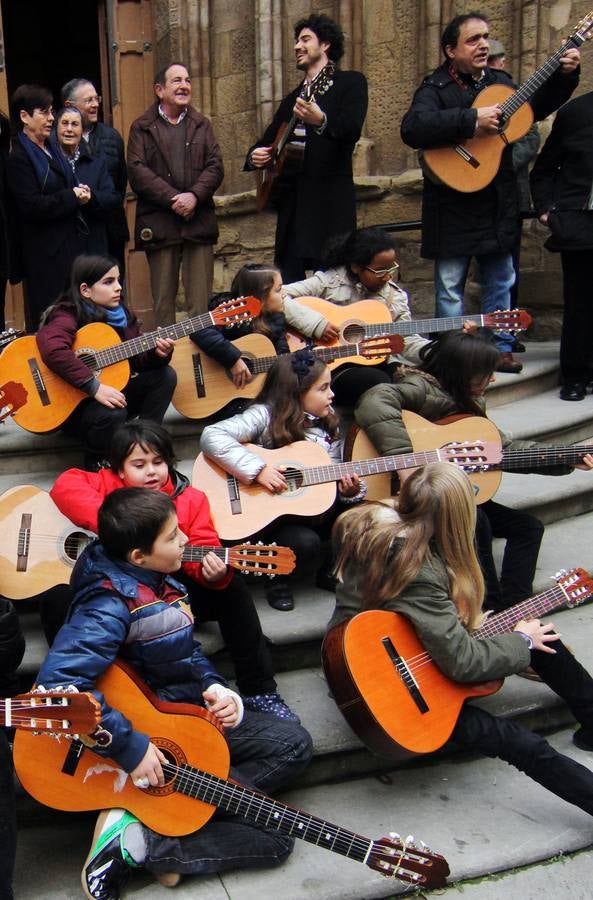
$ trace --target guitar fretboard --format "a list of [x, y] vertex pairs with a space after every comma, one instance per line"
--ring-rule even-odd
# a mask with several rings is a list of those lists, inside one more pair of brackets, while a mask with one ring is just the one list
[[405, 454], [380, 457], [363, 460], [309, 467], [293, 472], [289, 469], [284, 474], [287, 481], [297, 480], [304, 485], [320, 484], [340, 480], [345, 474], [362, 476], [378, 474], [422, 466], [441, 461], [443, 457], [438, 449]]
[[570, 446], [564, 447], [539, 448], [512, 450], [503, 450], [501, 467], [505, 470], [511, 471], [529, 468], [545, 467], [557, 465], [574, 465], [582, 461], [584, 455], [593, 453], [593, 446]]
[[205, 313], [184, 320], [175, 324], [162, 327], [155, 331], [146, 333], [139, 336], [97, 351], [94, 354], [97, 368], [99, 369], [136, 356], [154, 348], [158, 339], [170, 339], [176, 341], [193, 333], [214, 324], [214, 319], [211, 313]]
[[379, 336], [383, 334], [398, 334], [405, 336], [416, 334], [434, 333], [444, 331], [460, 330], [466, 322], [473, 322], [482, 327], [486, 325], [486, 315], [477, 314], [442, 318], [434, 318], [386, 323], [370, 324], [364, 324], [364, 331], [365, 337]]
[[201, 562], [207, 553], [212, 552], [220, 559], [227, 564], [229, 564], [229, 550], [232, 549], [218, 546], [194, 546], [186, 545], [183, 551], [183, 561], [188, 562]]
[[[523, 619], [537, 618], [565, 604], [567, 600], [567, 595], [560, 583], [548, 590], [526, 600], [496, 614], [489, 616], [481, 627], [473, 632], [473, 636], [480, 639], [511, 632], [516, 624]], [[584, 600], [586, 595], [582, 594]]]
[[185, 795], [219, 807], [265, 827], [271, 828], [284, 834], [294, 836], [360, 862], [366, 862], [373, 850], [374, 841], [246, 788], [237, 785], [188, 765], [173, 766], [169, 764], [162, 767], [168, 773], [175, 774], [175, 789]]
[[565, 44], [561, 47], [517, 89], [517, 91], [501, 104], [503, 121], [509, 118], [526, 102], [532, 97], [534, 93], [538, 90], [560, 65], [560, 60], [569, 49], [579, 47], [585, 42], [585, 38], [576, 33], [568, 39]]
[[[321, 347], [317, 346], [312, 348], [313, 351], [318, 358], [325, 362], [330, 362], [336, 359], [362, 355], [359, 344], [344, 344], [333, 347]], [[246, 358], [245, 361], [250, 370], [253, 375], [261, 374], [267, 372], [278, 358], [277, 354], [271, 356], [252, 358], [254, 359]], [[385, 356], [390, 351], [387, 350]]]

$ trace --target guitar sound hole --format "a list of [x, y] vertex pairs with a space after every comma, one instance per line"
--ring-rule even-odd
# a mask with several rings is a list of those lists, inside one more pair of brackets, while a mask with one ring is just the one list
[[303, 476], [301, 471], [292, 467], [287, 467], [284, 473], [288, 486], [288, 492], [296, 492], [302, 488], [303, 480]]
[[89, 349], [82, 349], [76, 353], [76, 354], [79, 359], [93, 371], [97, 371], [97, 365], [95, 355], [93, 351]]
[[346, 325], [343, 330], [342, 336], [345, 343], [352, 344], [358, 343], [364, 339], [365, 333], [364, 324], [354, 322]]
[[83, 532], [74, 532], [68, 536], [64, 542], [64, 549], [66, 556], [70, 561], [75, 562], [79, 557], [88, 544], [92, 541], [92, 537]]

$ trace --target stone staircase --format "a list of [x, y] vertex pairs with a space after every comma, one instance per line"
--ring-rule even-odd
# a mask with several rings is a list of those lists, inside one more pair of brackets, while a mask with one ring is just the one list
[[[565, 853], [577, 853], [592, 842], [591, 820], [499, 761], [465, 758], [447, 748], [433, 756], [398, 767], [366, 750], [344, 721], [330, 697], [319, 663], [320, 643], [334, 604], [332, 594], [307, 585], [297, 588], [295, 611], [286, 614], [269, 608], [255, 579], [252, 587], [264, 629], [271, 642], [281, 691], [313, 736], [316, 753], [312, 765], [287, 797], [291, 803], [374, 838], [395, 828], [405, 834], [411, 830], [450, 860], [453, 881], [463, 881], [463, 891], [480, 898], [467, 879], [534, 864]], [[558, 400], [558, 344], [530, 344], [524, 357], [524, 371], [520, 376], [500, 375], [487, 393], [490, 416], [500, 428], [515, 435], [558, 443], [584, 442], [593, 436], [593, 397], [576, 404]], [[177, 897], [229, 898], [236, 900], [264, 896], [332, 898], [388, 897], [400, 892], [400, 882], [384, 880], [368, 869], [300, 844], [289, 861], [277, 870], [186, 880], [176, 891]], [[505, 474], [496, 500], [533, 511], [547, 524], [534, 588], [537, 592], [549, 586], [549, 577], [562, 568], [580, 566], [593, 570], [593, 548], [588, 534], [593, 528], [593, 475], [579, 471], [564, 477]], [[18, 796], [21, 830], [15, 887], [17, 899], [79, 897], [78, 873], [92, 830], [90, 817], [61, 814], [41, 808], [23, 794]], [[12, 422], [0, 426], [0, 491], [27, 482], [48, 489], [62, 467], [81, 464], [81, 453], [60, 435], [35, 436], [22, 431]], [[570, 744], [570, 715], [559, 699], [544, 686], [515, 677], [507, 679], [501, 692], [480, 702], [489, 709], [539, 730], [555, 732], [553, 742], [584, 762], [587, 756]], [[553, 616], [556, 624], [581, 661], [593, 671], [593, 654], [588, 637], [593, 621], [593, 604]], [[46, 650], [33, 600], [19, 603], [27, 638], [27, 652], [22, 668], [23, 683], [33, 677]], [[190, 476], [202, 424], [184, 420], [171, 409], [166, 423], [173, 433], [181, 470]], [[207, 625], [199, 632], [205, 648], [223, 673], [230, 674], [229, 663], [215, 625]], [[136, 879], [135, 888], [142, 897], [160, 897], [165, 890], [146, 880]], [[33, 848], [46, 873], [42, 890], [26, 861]], [[504, 895], [523, 898], [557, 896], [543, 891], [513, 893], [513, 874]], [[545, 883], [551, 888], [553, 878], [549, 871]]]

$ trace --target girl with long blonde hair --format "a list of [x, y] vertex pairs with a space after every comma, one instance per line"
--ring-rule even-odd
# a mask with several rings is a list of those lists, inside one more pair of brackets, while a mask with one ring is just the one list
[[[457, 682], [483, 682], [502, 678], [532, 666], [544, 682], [565, 700], [580, 725], [573, 739], [579, 748], [593, 751], [593, 679], [564, 646], [551, 623], [544, 624], [537, 619], [519, 621], [512, 632], [479, 639], [471, 634], [480, 623], [484, 584], [473, 543], [476, 512], [470, 482], [464, 472], [450, 463], [437, 463], [418, 470], [404, 481], [396, 504], [368, 503], [343, 513], [336, 522], [333, 533], [337, 564], [336, 608], [328, 629], [367, 609], [388, 609], [408, 618], [431, 658], [446, 676]], [[468, 703], [462, 709], [450, 738], [472, 751], [507, 761], [565, 800], [593, 815], [593, 772], [551, 747], [543, 737], [532, 733], [511, 720], [499, 718]]]

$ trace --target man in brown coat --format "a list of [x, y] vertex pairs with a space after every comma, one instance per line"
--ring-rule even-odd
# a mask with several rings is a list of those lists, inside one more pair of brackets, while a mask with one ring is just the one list
[[191, 106], [191, 81], [187, 68], [180, 63], [172, 63], [155, 76], [156, 103], [131, 125], [128, 146], [128, 174], [130, 183], [138, 198], [135, 228], [136, 248], [146, 251], [150, 269], [156, 326], [175, 322], [175, 304], [181, 269], [188, 313], [193, 316], [207, 311], [208, 299], [212, 289], [213, 265], [213, 246], [219, 237], [212, 196], [222, 181], [224, 173], [221, 153], [208, 119]]

